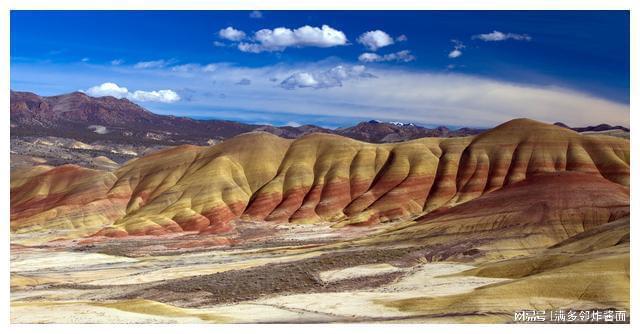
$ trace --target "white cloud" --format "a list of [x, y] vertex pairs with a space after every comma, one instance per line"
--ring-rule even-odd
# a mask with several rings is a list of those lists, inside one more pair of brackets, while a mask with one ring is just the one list
[[124, 60], [122, 59], [114, 59], [110, 61], [110, 64], [116, 66], [120, 65], [124, 63]]
[[345, 45], [347, 41], [346, 35], [341, 31], [334, 29], [327, 25], [324, 25], [320, 28], [306, 25], [296, 29], [291, 29], [282, 27], [273, 29], [261, 29], [255, 33], [250, 43], [241, 43], [237, 46], [240, 51], [253, 53], [282, 51], [289, 47], [317, 47], [324, 48]]
[[139, 69], [144, 69], [161, 68], [165, 67], [171, 62], [161, 59], [160, 60], [156, 60], [150, 61], [139, 62], [134, 65], [134, 68]]
[[242, 43], [238, 44], [238, 49], [243, 52], [254, 53], [260, 53], [266, 51], [276, 51], [274, 50], [268, 50], [260, 45], [255, 43]]
[[261, 18], [263, 17], [263, 13], [261, 11], [255, 10], [251, 12], [250, 11], [249, 17], [252, 18]]
[[91, 87], [92, 88], [87, 89], [86, 93], [91, 96], [99, 97], [102, 96], [111, 96], [119, 98], [127, 97], [128, 93], [128, 89], [124, 87], [120, 87], [116, 84], [111, 82], [107, 82], [100, 85]]
[[131, 100], [146, 102], [146, 101], [150, 102], [171, 103], [179, 101], [180, 99], [179, 95], [175, 92], [171, 90], [146, 91], [145, 91], [137, 90], [130, 95]]
[[291, 75], [280, 83], [280, 87], [290, 90], [298, 88], [323, 88], [338, 87], [342, 86], [344, 81], [361, 78], [372, 78], [376, 77], [366, 71], [366, 67], [361, 65], [351, 66], [351, 67], [340, 65], [323, 72], [309, 73], [311, 72], [298, 72]]
[[[514, 118], [526, 117], [552, 123], [558, 121], [577, 126], [600, 123], [629, 125], [629, 104], [620, 103], [559, 87], [524, 85], [460, 74], [413, 71], [401, 68], [367, 68], [359, 67], [350, 72], [352, 65], [324, 68], [319, 64], [308, 64], [296, 69], [283, 65], [254, 68], [221, 65], [217, 72], [219, 80], [216, 90], [226, 95], [226, 99], [220, 99], [216, 95], [209, 98], [199, 97], [199, 103], [217, 110], [259, 110], [260, 115], [275, 121], [280, 114], [305, 115], [320, 115], [324, 117], [382, 119], [393, 119], [404, 122], [466, 126], [493, 126]], [[210, 85], [209, 81], [190, 78], [180, 82], [197, 90]], [[233, 84], [242, 78], [252, 79], [252, 86], [238, 86]], [[276, 86], [267, 79], [272, 77], [283, 78]], [[238, 118], [237, 114], [229, 113], [227, 117]], [[365, 79], [374, 75], [377, 79]]]
[[407, 36], [403, 34], [398, 36], [397, 36], [395, 40], [398, 42], [403, 42], [408, 40]]
[[83, 62], [88, 62], [90, 59], [91, 58], [85, 57], [80, 60]]
[[383, 61], [383, 57], [375, 53], [371, 53], [367, 52], [366, 53], [362, 53], [358, 58], [359, 61], [364, 62], [376, 62]]
[[364, 33], [358, 37], [357, 41], [364, 46], [370, 50], [375, 51], [380, 48], [393, 44], [394, 44], [394, 39], [385, 32], [380, 30], [373, 31], [369, 31]]
[[232, 41], [239, 41], [245, 38], [247, 34], [230, 26], [228, 27], [220, 30], [218, 34], [220, 38], [226, 39]]
[[410, 62], [415, 60], [415, 56], [413, 56], [409, 50], [403, 50], [398, 52], [382, 55], [374, 53], [364, 53], [359, 56], [358, 60], [362, 62], [385, 62], [389, 61], [406, 62]]
[[457, 49], [453, 49], [448, 55], [449, 58], [456, 58], [461, 56], [462, 54], [463, 53], [459, 50]]
[[454, 43], [454, 48], [448, 55], [449, 58], [456, 58], [461, 56], [462, 55], [462, 51], [460, 51], [460, 50], [465, 48], [466, 46], [460, 41], [455, 39], [451, 42]]
[[310, 87], [319, 88], [320, 82], [316, 79], [314, 75], [308, 72], [299, 72], [293, 74], [289, 77], [284, 80], [280, 83], [280, 86], [287, 89], [303, 88]]
[[[342, 87], [315, 89], [328, 86], [326, 82], [336, 84], [335, 80], [325, 80], [323, 73], [335, 66], [324, 63], [298, 63], [294, 66], [288, 63], [261, 67], [246, 67], [217, 62], [214, 74], [198, 72], [190, 77], [167, 68], [155, 71], [145, 71], [144, 76], [132, 69], [98, 65], [91, 73], [74, 71], [56, 72], [55, 83], [66, 82], [69, 90], [78, 88], [73, 85], [102, 77], [113, 77], [118, 80], [126, 80], [130, 87], [146, 87], [150, 81], [164, 87], [175, 87], [183, 102], [183, 89], [193, 89], [194, 100], [180, 104], [179, 110], [170, 104], [156, 104], [151, 110], [155, 112], [188, 116], [213, 116], [238, 120], [246, 116], [247, 122], [262, 119], [266, 122], [278, 122], [286, 114], [291, 115], [289, 119], [309, 121], [314, 117], [325, 119], [347, 119], [351, 118], [390, 119], [407, 122], [461, 126], [494, 126], [514, 118], [526, 117], [551, 123], [560, 121], [573, 126], [582, 126], [603, 123], [629, 125], [630, 105], [566, 88], [520, 84], [445, 71], [439, 73], [384, 66], [366, 68], [366, 74], [375, 75], [376, 79], [357, 78], [341, 80]], [[46, 83], [53, 82], [53, 76], [45, 75], [47, 68], [39, 65], [23, 66], [18, 64], [16, 68], [25, 80], [42, 80]], [[234, 85], [244, 77], [252, 81], [250, 86]], [[296, 77], [289, 81], [290, 89], [284, 89], [280, 82], [292, 76]], [[236, 110], [252, 111], [241, 115]], [[351, 68], [353, 64], [344, 64], [344, 68]], [[271, 82], [269, 78], [278, 78], [278, 82]]]
[[204, 65], [197, 63], [188, 63], [186, 64], [182, 64], [170, 67], [170, 71], [178, 73], [199, 73], [197, 72], [210, 73], [215, 72], [219, 65], [220, 64], [212, 63]]
[[131, 100], [145, 102], [152, 102], [171, 103], [179, 101], [180, 99], [179, 95], [175, 92], [171, 90], [145, 91], [138, 90], [131, 92], [125, 87], [121, 87], [114, 83], [110, 82], [107, 82], [100, 85], [92, 87], [86, 90], [86, 94], [96, 97], [106, 96], [110, 96], [118, 98], [127, 98]]
[[483, 41], [502, 41], [511, 39], [515, 40], [519, 40], [530, 41], [531, 37], [525, 34], [508, 33], [504, 33], [499, 31], [494, 30], [493, 32], [489, 33], [482, 34], [476, 35], [471, 38], [475, 39], [479, 39]]

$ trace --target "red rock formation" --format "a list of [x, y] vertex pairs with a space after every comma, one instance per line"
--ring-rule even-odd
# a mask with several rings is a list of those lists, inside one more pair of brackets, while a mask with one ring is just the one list
[[[52, 214], [69, 225], [111, 225], [97, 234], [107, 236], [159, 234], [189, 231], [211, 234], [225, 233], [233, 229], [233, 222], [239, 219], [305, 223], [327, 221], [340, 225], [353, 224], [365, 225], [415, 217], [488, 196], [495, 191], [511, 185], [521, 184], [535, 175], [572, 171], [590, 178], [594, 184], [609, 183], [628, 190], [629, 178], [629, 141], [619, 138], [582, 135], [563, 128], [528, 120], [514, 120], [476, 137], [452, 138], [425, 138], [401, 143], [376, 145], [327, 134], [314, 134], [292, 141], [264, 133], [242, 135], [212, 147], [183, 146], [155, 153], [130, 162], [113, 174], [82, 170], [76, 167], [59, 167], [35, 176], [12, 189], [12, 228], [17, 231], [29, 226], [48, 226], [45, 218]], [[88, 203], [104, 207], [91, 213], [80, 206]], [[533, 188], [537, 195], [562, 189]], [[42, 195], [41, 187], [54, 190]]]

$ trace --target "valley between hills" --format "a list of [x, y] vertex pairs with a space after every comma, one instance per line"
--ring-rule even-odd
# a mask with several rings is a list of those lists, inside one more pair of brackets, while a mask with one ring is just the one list
[[[14, 165], [11, 177], [11, 322], [16, 323], [259, 323], [374, 322], [513, 323], [514, 313], [523, 310], [616, 310], [629, 312], [629, 173], [629, 139], [609, 135], [580, 133], [568, 128], [527, 119], [516, 119], [474, 135], [419, 138], [394, 142], [369, 143], [332, 133], [315, 132], [288, 139], [261, 130], [238, 134], [207, 146], [187, 144], [161, 146], [145, 151], [137, 147], [120, 148], [121, 161], [98, 160], [95, 165], [31, 163]], [[81, 153], [67, 149], [71, 160]]]

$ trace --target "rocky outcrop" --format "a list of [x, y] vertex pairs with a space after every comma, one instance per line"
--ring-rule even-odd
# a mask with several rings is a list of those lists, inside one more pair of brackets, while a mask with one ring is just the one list
[[65, 165], [55, 168], [36, 168], [22, 177], [16, 176], [16, 180], [12, 180], [11, 199], [11, 230], [24, 232], [43, 231], [49, 231], [53, 234], [58, 231], [81, 229], [109, 225], [126, 214], [124, 210], [131, 194], [112, 188], [117, 179], [115, 175], [109, 172], [93, 170], [71, 165]]
[[496, 259], [533, 254], [542, 249], [550, 247], [587, 231], [594, 231], [611, 222], [629, 216], [629, 188], [585, 172], [559, 172], [537, 173], [520, 182], [512, 184], [446, 210], [438, 210], [425, 215], [414, 222], [391, 230], [364, 241], [368, 243], [396, 245], [408, 243], [433, 246], [425, 257], [429, 260], [463, 260], [481, 256], [490, 259]]
[[[81, 171], [69, 178], [87, 187], [60, 186], [58, 191], [33, 190], [36, 185], [49, 189], [49, 184], [61, 182], [53, 176], [61, 167], [33, 176], [21, 186], [12, 188], [12, 229], [18, 232], [38, 227], [57, 226], [63, 222], [92, 227], [97, 234], [105, 236], [154, 235], [186, 231], [215, 234], [230, 231], [235, 221], [242, 220], [306, 223], [329, 221], [339, 226], [376, 224], [401, 219], [409, 219], [464, 203], [538, 175], [572, 171], [599, 183], [615, 185], [619, 189], [629, 189], [629, 142], [623, 139], [600, 136], [583, 136], [571, 130], [520, 118], [509, 122], [475, 137], [449, 138], [425, 138], [394, 144], [370, 144], [330, 134], [312, 134], [291, 141], [264, 132], [245, 134], [211, 147], [183, 146], [159, 152], [131, 161], [113, 173]], [[86, 204], [111, 203], [89, 214], [84, 207], [62, 201], [71, 198]]]

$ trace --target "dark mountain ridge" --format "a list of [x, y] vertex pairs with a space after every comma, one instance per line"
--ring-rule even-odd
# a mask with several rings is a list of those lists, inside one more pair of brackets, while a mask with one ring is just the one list
[[613, 126], [605, 123], [593, 126], [579, 127], [571, 127], [561, 122], [555, 122], [554, 125], [562, 127], [573, 130], [577, 132], [598, 132], [614, 130], [621, 130], [626, 132], [630, 132], [629, 128], [621, 126]]
[[[85, 142], [110, 141], [122, 143], [175, 145], [184, 143], [204, 145], [230, 138], [240, 134], [255, 131], [264, 131], [284, 138], [293, 139], [312, 133], [330, 133], [372, 143], [398, 142], [426, 137], [459, 137], [479, 134], [485, 130], [468, 128], [452, 129], [442, 126], [431, 129], [411, 123], [395, 122], [386, 122], [375, 120], [365, 121], [349, 127], [332, 130], [313, 125], [287, 126], [256, 125], [224, 120], [199, 120], [190, 118], [156, 114], [125, 98], [106, 97], [92, 97], [80, 92], [46, 97], [28, 92], [10, 91], [10, 108], [11, 136], [49, 136], [78, 139]], [[602, 124], [596, 126], [570, 129], [578, 132], [593, 131], [597, 132], [615, 129], [629, 131], [625, 127]], [[556, 125], [567, 128], [566, 124], [556, 123]]]
[[11, 91], [10, 115], [12, 136], [52, 136], [72, 138], [84, 141], [109, 140], [119, 142], [147, 142], [169, 144], [191, 143], [200, 145], [222, 140], [244, 133], [255, 131], [269, 132], [284, 138], [294, 139], [310, 133], [331, 133], [373, 143], [396, 142], [425, 137], [447, 137], [473, 135], [484, 131], [466, 128], [455, 130], [451, 130], [445, 127], [430, 129], [410, 123], [373, 121], [363, 122], [351, 127], [332, 130], [313, 125], [287, 126], [256, 125], [224, 120], [198, 120], [190, 118], [155, 114], [125, 98], [105, 97], [92, 97], [80, 92], [47, 97], [28, 92]]

